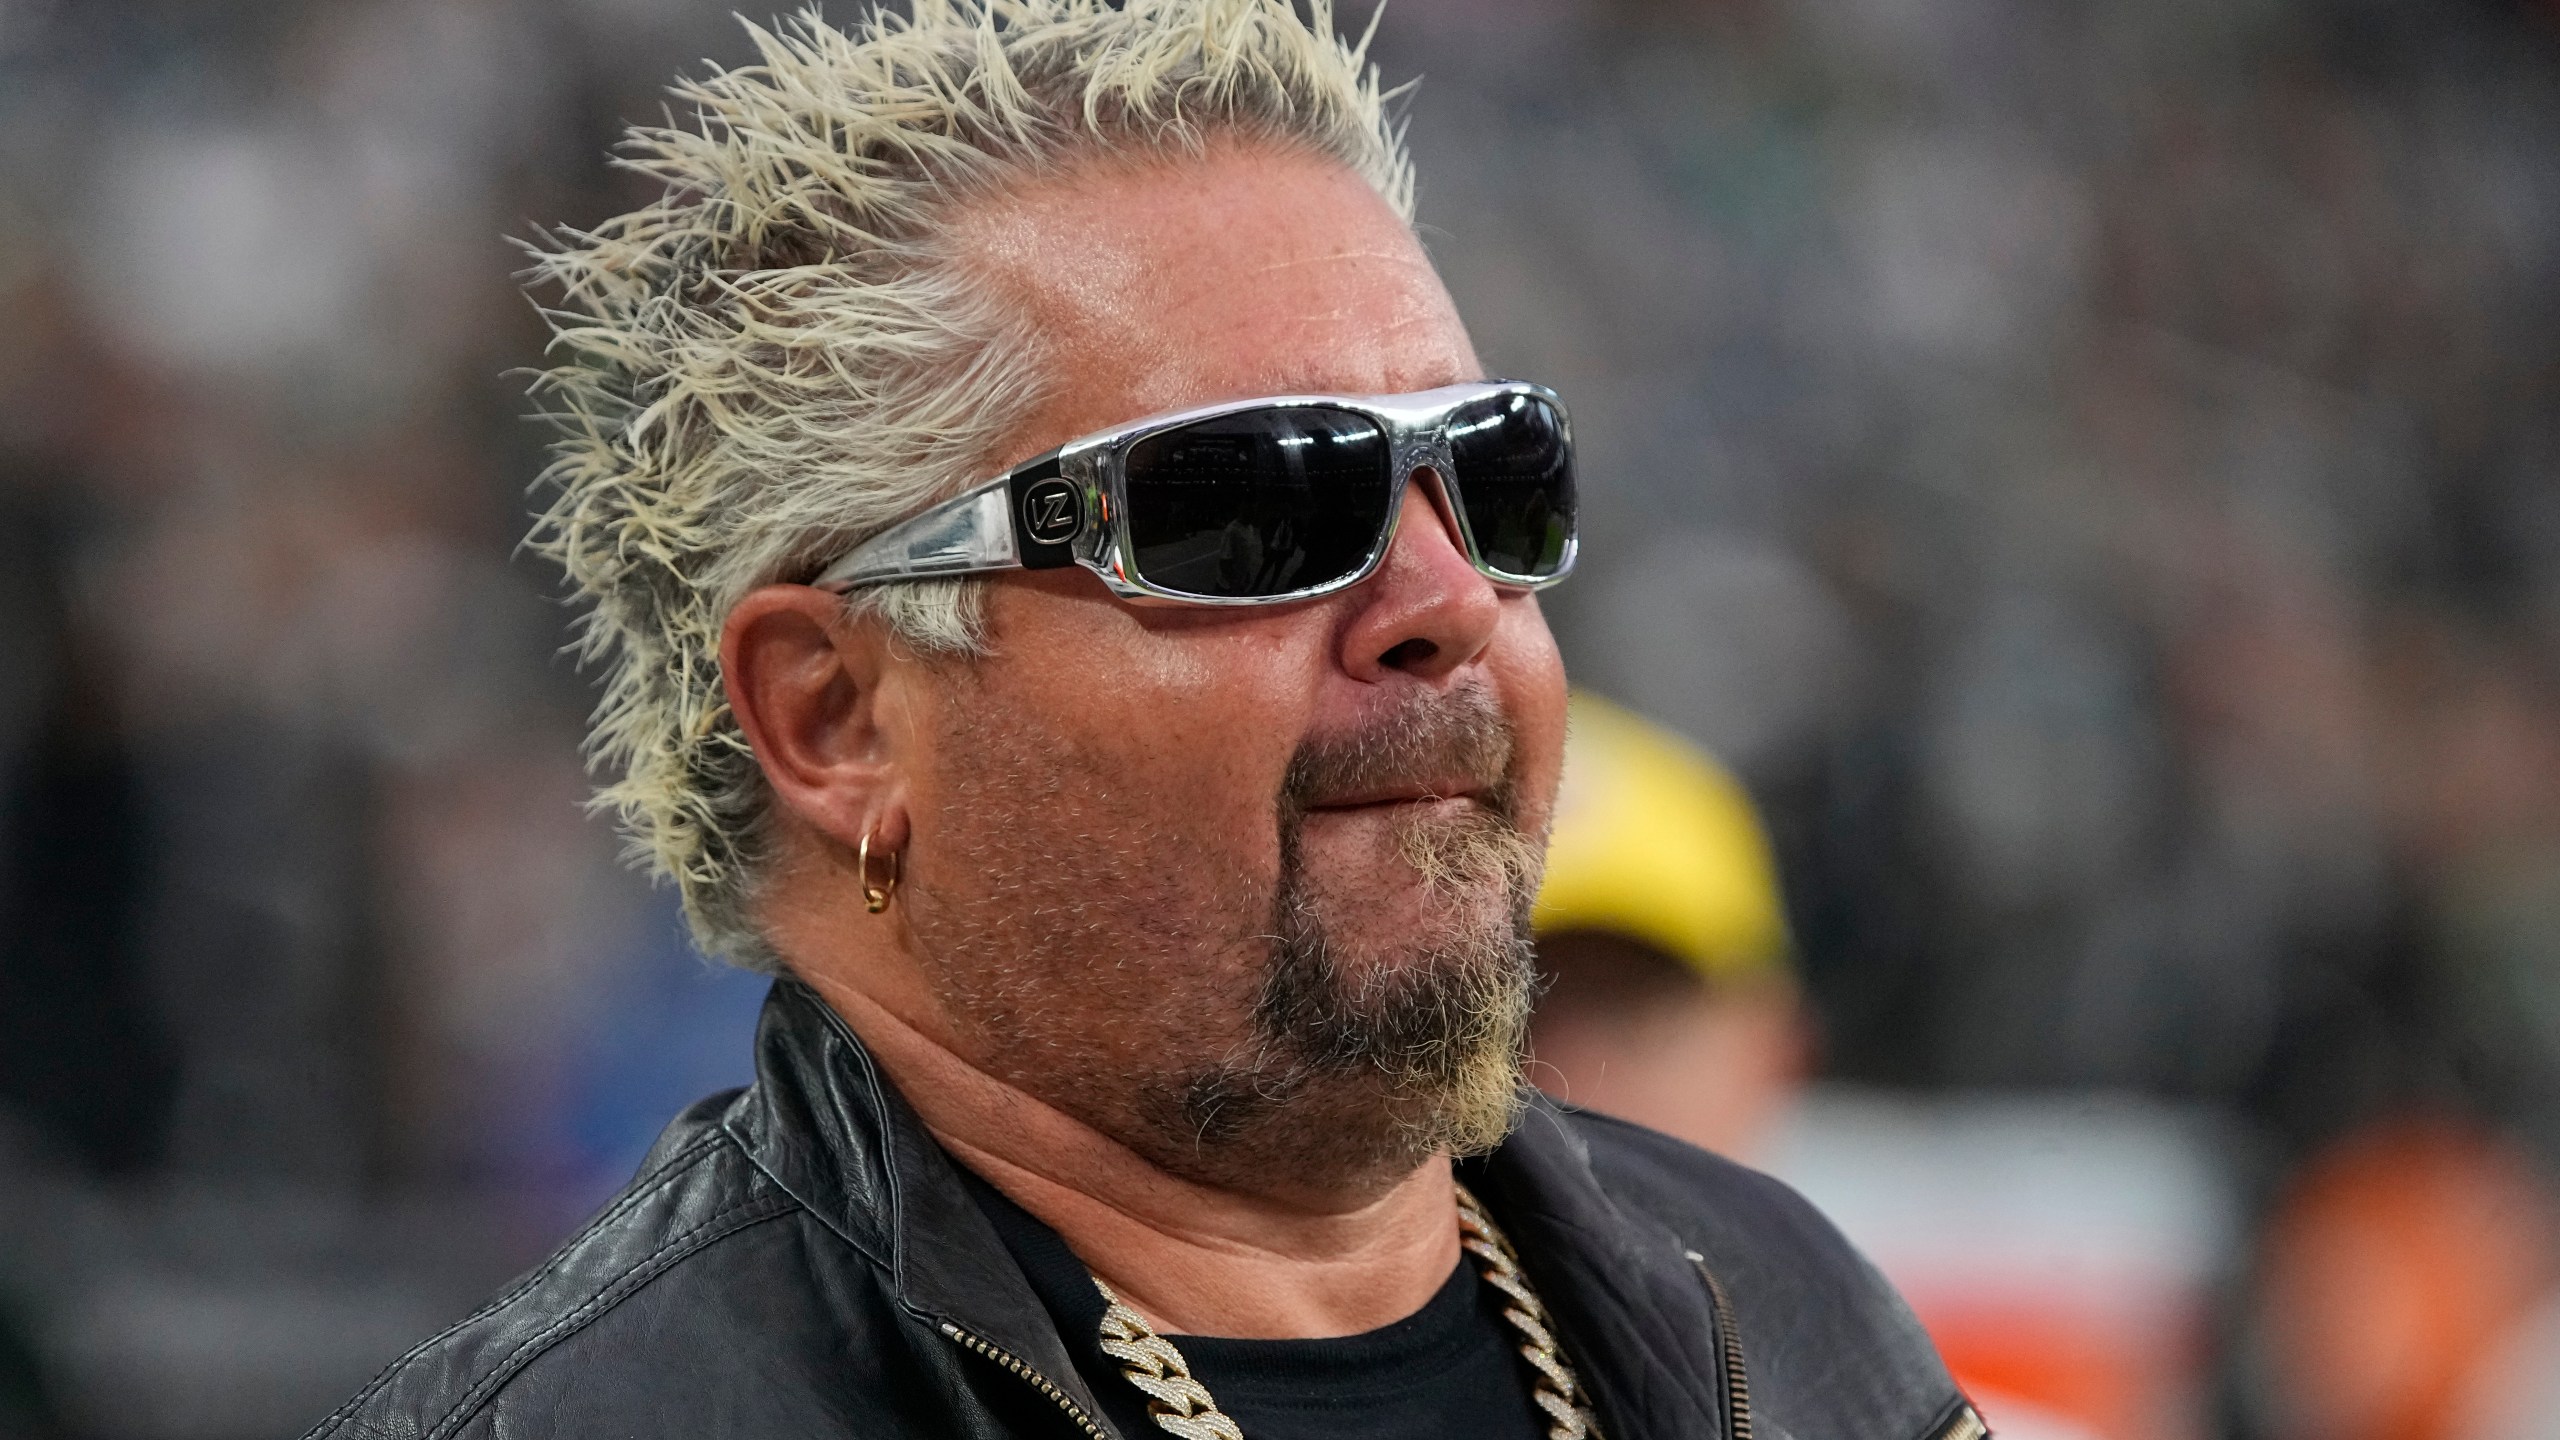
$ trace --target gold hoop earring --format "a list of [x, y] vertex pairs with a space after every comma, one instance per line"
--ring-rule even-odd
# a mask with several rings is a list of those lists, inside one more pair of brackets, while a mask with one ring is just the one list
[[859, 842], [857, 860], [862, 889], [868, 913], [877, 914], [885, 911], [900, 881], [902, 870], [902, 851], [886, 850], [887, 876], [885, 883], [875, 880], [871, 857], [872, 833], [867, 831]]

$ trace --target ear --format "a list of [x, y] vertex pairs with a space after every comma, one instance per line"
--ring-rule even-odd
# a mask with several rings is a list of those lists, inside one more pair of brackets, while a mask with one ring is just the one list
[[728, 703], [781, 806], [850, 853], [868, 834], [875, 848], [901, 849], [907, 840], [902, 727], [895, 723], [900, 707], [885, 692], [891, 668], [887, 635], [874, 619], [847, 616], [840, 598], [808, 586], [777, 584], [756, 589], [738, 602], [724, 622], [719, 660]]

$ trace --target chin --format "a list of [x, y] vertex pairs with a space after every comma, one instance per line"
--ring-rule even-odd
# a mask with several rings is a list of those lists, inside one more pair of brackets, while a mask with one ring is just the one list
[[1311, 865], [1286, 875], [1247, 1044], [1182, 1072], [1156, 1090], [1158, 1130], [1174, 1152], [1159, 1160], [1178, 1173], [1220, 1184], [1287, 1173], [1316, 1188], [1369, 1188], [1392, 1183], [1433, 1154], [1478, 1154], [1498, 1144], [1516, 1118], [1535, 969], [1525, 926], [1527, 899], [1511, 877], [1482, 876], [1475, 884], [1440, 883], [1392, 854], [1380, 866], [1401, 878], [1392, 888]]
[[1454, 893], [1428, 886], [1408, 872], [1395, 884], [1317, 885], [1308, 896], [1307, 915], [1345, 972], [1394, 971], [1506, 941], [1513, 924], [1510, 897], [1498, 888]]

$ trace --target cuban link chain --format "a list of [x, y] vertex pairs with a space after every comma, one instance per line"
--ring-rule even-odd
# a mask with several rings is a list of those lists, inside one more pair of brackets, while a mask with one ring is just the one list
[[[1548, 1314], [1520, 1268], [1514, 1248], [1463, 1184], [1455, 1189], [1461, 1247], [1475, 1262], [1481, 1278], [1509, 1300], [1502, 1316], [1525, 1340], [1518, 1351], [1533, 1373], [1532, 1398], [1549, 1419], [1548, 1440], [1602, 1440], [1573, 1369], [1555, 1341]], [[1243, 1440], [1242, 1431], [1191, 1373], [1179, 1350], [1096, 1276], [1094, 1282], [1107, 1304], [1100, 1328], [1100, 1349], [1121, 1365], [1124, 1376], [1150, 1399], [1150, 1415], [1161, 1429], [1184, 1440]]]
[[1549, 1440], [1601, 1440], [1595, 1417], [1585, 1402], [1578, 1379], [1554, 1338], [1548, 1313], [1521, 1270], [1515, 1249], [1468, 1189], [1460, 1184], [1456, 1192], [1462, 1247], [1476, 1259], [1481, 1277], [1511, 1301], [1503, 1316], [1525, 1339], [1518, 1352], [1534, 1371], [1533, 1400], [1549, 1417]]

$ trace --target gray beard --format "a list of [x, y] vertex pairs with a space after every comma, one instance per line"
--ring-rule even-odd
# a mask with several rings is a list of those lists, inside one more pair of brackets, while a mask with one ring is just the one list
[[1451, 937], [1356, 978], [1334, 957], [1314, 906], [1285, 877], [1268, 968], [1253, 1015], [1253, 1042], [1242, 1052], [1178, 1077], [1156, 1104], [1167, 1138], [1186, 1140], [1190, 1155], [1168, 1167], [1211, 1182], [1277, 1174], [1390, 1179], [1437, 1153], [1462, 1156], [1489, 1152], [1510, 1132], [1519, 1111], [1520, 1073], [1536, 978], [1527, 922], [1530, 895], [1515, 894], [1507, 934]]
[[[1181, 837], [1144, 829], [1112, 832], [1113, 788], [1130, 777], [1078, 767], [1063, 743], [981, 714], [952, 743], [966, 762], [945, 821], [959, 866], [946, 880], [914, 867], [902, 899], [927, 965], [969, 1031], [982, 1068], [1105, 1133], [1172, 1174], [1219, 1187], [1359, 1188], [1391, 1183], [1433, 1154], [1478, 1154], [1501, 1142], [1515, 1120], [1535, 971], [1527, 932], [1544, 846], [1516, 822], [1510, 729], [1488, 694], [1468, 690], [1422, 703], [1363, 734], [1301, 749], [1276, 800], [1278, 871], [1271, 879], [1227, 872]], [[1474, 804], [1413, 814], [1395, 838], [1424, 889], [1429, 934], [1347, 950], [1327, 933], [1327, 909], [1359, 903], [1319, 885], [1302, 864], [1301, 837], [1309, 806], [1381, 782], [1452, 770], [1483, 786]]]
[[1248, 1047], [1182, 1075], [1153, 1105], [1164, 1128], [1185, 1132], [1196, 1179], [1240, 1179], [1253, 1173], [1391, 1179], [1436, 1153], [1463, 1156], [1489, 1152], [1508, 1134], [1519, 1114], [1521, 1065], [1537, 983], [1529, 916], [1542, 866], [1542, 845], [1517, 827], [1513, 787], [1498, 783], [1465, 818], [1412, 820], [1398, 836], [1403, 856], [1433, 893], [1451, 901], [1497, 886], [1506, 903], [1500, 928], [1454, 929], [1387, 963], [1344, 964], [1329, 941], [1299, 855], [1306, 803], [1454, 752], [1470, 771], [1502, 774], [1511, 758], [1508, 727], [1481, 691], [1462, 691], [1445, 709], [1415, 712], [1403, 724], [1344, 748], [1302, 753], [1290, 770], [1280, 818], [1281, 869], [1267, 962]]

